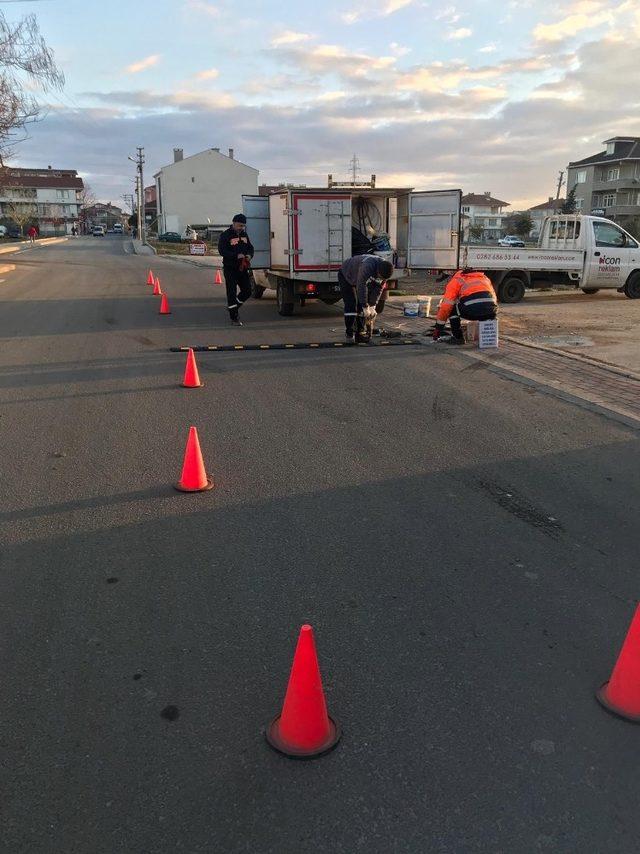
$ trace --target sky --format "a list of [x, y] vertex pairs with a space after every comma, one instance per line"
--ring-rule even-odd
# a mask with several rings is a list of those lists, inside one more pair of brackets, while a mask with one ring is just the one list
[[41, 95], [46, 112], [17, 150], [13, 165], [77, 169], [101, 201], [122, 202], [121, 194], [133, 192], [133, 166], [127, 159], [139, 145], [146, 149], [145, 184], [151, 184], [153, 173], [173, 160], [173, 147], [183, 148], [186, 156], [211, 147], [233, 148], [238, 159], [260, 170], [260, 183], [296, 182], [325, 187], [327, 173], [346, 178], [352, 154], [357, 153], [362, 179], [375, 172], [379, 186], [408, 186], [420, 189], [461, 188], [466, 192], [489, 192], [520, 210], [555, 195], [558, 173], [568, 162], [602, 151], [602, 141], [614, 135], [640, 135], [640, 0], [323, 0], [278, 0], [140, 0], [136, 3], [45, 0], [5, 3], [0, 8], [10, 21], [32, 12], [66, 77], [64, 92]]

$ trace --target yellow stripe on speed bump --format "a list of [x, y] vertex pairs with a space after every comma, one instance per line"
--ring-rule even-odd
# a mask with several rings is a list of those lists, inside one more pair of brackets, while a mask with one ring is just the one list
[[293, 344], [285, 344], [285, 348], [293, 348], [296, 346]]
[[270, 345], [260, 345], [260, 349], [270, 349]]
[[242, 350], [244, 349], [244, 345], [234, 345], [234, 350]]

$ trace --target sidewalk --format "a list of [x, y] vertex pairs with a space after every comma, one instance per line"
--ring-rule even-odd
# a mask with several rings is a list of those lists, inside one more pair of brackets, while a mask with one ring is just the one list
[[[568, 353], [521, 341], [508, 335], [500, 335], [500, 349], [482, 351], [474, 344], [453, 348], [445, 344], [433, 344], [427, 334], [433, 325], [433, 318], [413, 318], [402, 315], [404, 298], [390, 298], [379, 324], [422, 338], [425, 345], [446, 348], [448, 352], [485, 364], [487, 369], [525, 379], [575, 403], [588, 404], [588, 408], [609, 414], [614, 413], [625, 423], [636, 428], [640, 427], [640, 374], [629, 372], [617, 366], [604, 364], [583, 354]], [[432, 306], [432, 314], [437, 306], [437, 301]]]

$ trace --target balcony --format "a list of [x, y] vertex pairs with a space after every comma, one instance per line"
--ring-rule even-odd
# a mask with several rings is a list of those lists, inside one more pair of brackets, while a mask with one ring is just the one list
[[[619, 190], [640, 190], [640, 177], [623, 177], [618, 179], [609, 181], [605, 180], [594, 180], [592, 186], [592, 192], [615, 192]], [[578, 191], [575, 192], [578, 196]]]

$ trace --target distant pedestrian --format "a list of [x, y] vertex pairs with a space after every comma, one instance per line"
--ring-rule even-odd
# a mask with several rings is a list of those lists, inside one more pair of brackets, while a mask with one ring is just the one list
[[32, 225], [28, 230], [27, 234], [29, 239], [32, 244], [36, 242], [35, 241], [37, 234], [37, 229]]
[[223, 260], [223, 271], [225, 279], [227, 298], [227, 305], [232, 323], [237, 326], [242, 326], [239, 316], [239, 309], [251, 295], [251, 282], [249, 273], [250, 263], [254, 253], [254, 249], [246, 231], [246, 217], [242, 214], [237, 214], [233, 219], [231, 227], [221, 234], [218, 245], [218, 250]]

